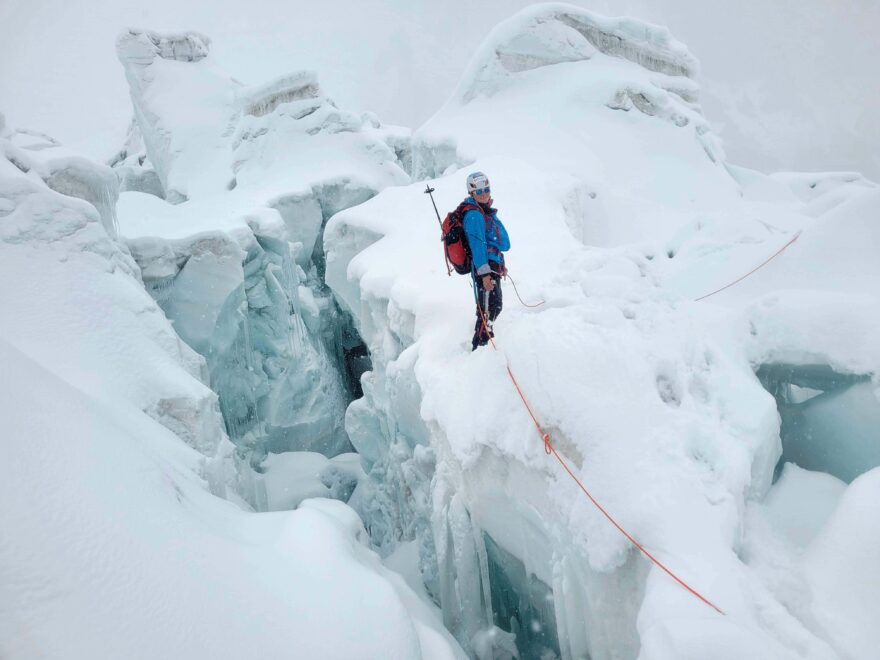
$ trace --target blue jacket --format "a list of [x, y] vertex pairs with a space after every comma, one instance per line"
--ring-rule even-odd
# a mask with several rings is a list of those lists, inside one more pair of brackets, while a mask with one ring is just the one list
[[[470, 249], [475, 273], [481, 276], [491, 272], [489, 261], [504, 265], [504, 259], [501, 253], [510, 249], [510, 242], [506, 229], [498, 218], [496, 209], [490, 209], [486, 216], [475, 210], [470, 210], [465, 213], [463, 220], [463, 225]], [[467, 197], [465, 203], [476, 206], [480, 206], [472, 197]]]

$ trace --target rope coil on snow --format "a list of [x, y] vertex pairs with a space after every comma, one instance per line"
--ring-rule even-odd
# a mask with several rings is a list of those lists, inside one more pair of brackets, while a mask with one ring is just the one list
[[[623, 536], [648, 559], [662, 570], [693, 596], [720, 614], [725, 615], [722, 610], [679, 577], [656, 558], [642, 545], [631, 536], [598, 502], [590, 493], [574, 473], [553, 445], [549, 434], [544, 431], [516, 379], [508, 362], [506, 368], [508, 375], [543, 441], [545, 453], [554, 456], [588, 499]], [[500, 352], [492, 336], [488, 330], [488, 323], [483, 309], [478, 305], [481, 320], [485, 331], [494, 350]]]

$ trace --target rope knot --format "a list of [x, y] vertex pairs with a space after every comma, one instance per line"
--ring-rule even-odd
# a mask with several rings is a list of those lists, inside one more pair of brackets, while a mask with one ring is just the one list
[[544, 444], [544, 450], [546, 454], [550, 455], [552, 452], [552, 446], [550, 438], [548, 434], [544, 433], [542, 437]]

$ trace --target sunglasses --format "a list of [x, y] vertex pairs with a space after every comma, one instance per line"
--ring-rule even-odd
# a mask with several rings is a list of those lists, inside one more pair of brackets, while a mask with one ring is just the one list
[[490, 193], [490, 187], [484, 187], [486, 188], [478, 189], [474, 190], [474, 194], [479, 195], [481, 195]]

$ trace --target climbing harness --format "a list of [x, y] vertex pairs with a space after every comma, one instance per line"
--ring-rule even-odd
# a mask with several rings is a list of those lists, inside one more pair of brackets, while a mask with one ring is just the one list
[[[600, 505], [574, 473], [552, 443], [550, 436], [542, 427], [515, 377], [505, 357], [507, 373], [535, 426], [544, 444], [544, 450], [547, 455], [553, 455], [589, 500], [622, 535], [648, 559], [662, 570], [689, 593], [720, 614], [725, 615], [723, 611], [680, 578], [655, 557], [642, 545], [637, 541]], [[488, 325], [486, 316], [478, 305], [482, 320], [484, 329], [494, 350], [500, 352], [492, 335], [488, 333]]]
[[718, 289], [695, 299], [695, 301], [700, 301], [727, 289], [738, 283], [751, 275], [781, 254], [799, 238], [803, 230], [799, 230], [792, 238], [775, 253], [763, 262], [741, 277]]

